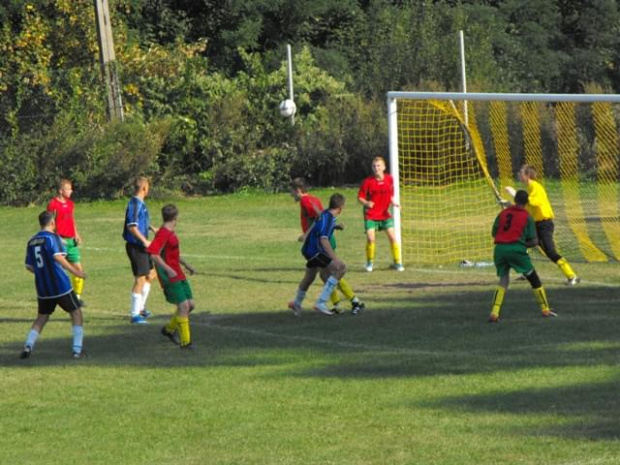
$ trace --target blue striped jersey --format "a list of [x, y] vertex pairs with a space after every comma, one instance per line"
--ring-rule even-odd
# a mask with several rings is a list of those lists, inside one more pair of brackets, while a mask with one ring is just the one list
[[305, 240], [301, 250], [304, 257], [309, 260], [319, 254], [325, 252], [320, 240], [323, 237], [330, 239], [336, 225], [336, 218], [328, 210], [324, 210], [316, 221], [312, 226]]
[[134, 196], [129, 202], [126, 209], [124, 226], [122, 235], [125, 240], [129, 243], [142, 245], [142, 242], [133, 236], [129, 230], [129, 226], [136, 226], [145, 238], [148, 238], [150, 222], [149, 213], [145, 203], [139, 198]]
[[35, 275], [35, 285], [38, 297], [44, 299], [58, 297], [66, 294], [72, 291], [72, 287], [68, 276], [60, 264], [54, 258], [57, 254], [66, 255], [60, 236], [48, 231], [40, 231], [28, 241], [25, 263], [27, 267], [33, 270]]

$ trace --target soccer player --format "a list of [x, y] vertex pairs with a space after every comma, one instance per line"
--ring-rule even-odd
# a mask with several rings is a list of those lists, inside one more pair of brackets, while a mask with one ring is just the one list
[[53, 212], [45, 211], [39, 215], [39, 223], [41, 230], [28, 241], [26, 253], [25, 266], [35, 277], [35, 284], [38, 300], [38, 314], [29, 332], [20, 358], [24, 359], [30, 357], [39, 336], [57, 305], [70, 314], [72, 325], [73, 342], [72, 351], [74, 359], [84, 357], [83, 346], [83, 319], [79, 300], [71, 286], [70, 280], [65, 270], [83, 279], [87, 278], [83, 269], [68, 261], [61, 237], [54, 233], [56, 226]]
[[400, 247], [396, 239], [393, 219], [390, 212], [390, 206], [399, 208], [398, 204], [393, 201], [394, 187], [392, 176], [385, 172], [386, 168], [385, 160], [381, 157], [375, 157], [372, 162], [373, 174], [364, 180], [358, 192], [358, 201], [364, 206], [364, 215], [365, 229], [367, 238], [366, 251], [367, 262], [365, 268], [367, 272], [372, 272], [376, 246], [375, 247], [376, 231], [385, 231], [390, 242], [393, 259], [392, 268], [398, 271], [405, 271], [401, 262]]
[[[527, 209], [530, 214], [534, 219], [540, 247], [548, 258], [558, 266], [567, 279], [567, 284], [572, 286], [578, 284], [581, 280], [576, 274], [566, 259], [557, 252], [553, 237], [554, 229], [554, 222], [553, 224], [554, 213], [550, 204], [545, 188], [536, 180], [537, 176], [537, 171], [530, 165], [524, 164], [518, 173], [519, 180], [526, 185], [527, 190], [529, 197], [529, 202]], [[514, 197], [516, 191], [510, 185], [504, 188], [510, 195]]]
[[334, 315], [327, 305], [327, 301], [346, 271], [346, 266], [336, 255], [331, 245], [330, 240], [336, 225], [336, 219], [344, 207], [345, 199], [343, 195], [336, 193], [331, 196], [328, 209], [322, 212], [318, 219], [307, 233], [302, 249], [302, 254], [307, 260], [305, 274], [299, 285], [294, 301], [290, 302], [287, 306], [294, 312], [296, 316], [300, 316], [302, 311], [302, 303], [308, 289], [320, 271], [325, 280], [322, 291], [314, 306], [315, 310], [327, 315]]
[[[72, 182], [67, 179], [60, 179], [58, 187], [58, 195], [51, 200], [47, 206], [47, 210], [55, 215], [56, 232], [61, 238], [66, 251], [66, 260], [75, 265], [78, 269], [82, 269], [80, 249], [79, 247], [82, 243], [82, 239], [78, 232], [74, 216], [74, 202], [70, 199], [73, 192]], [[72, 283], [73, 289], [80, 302], [81, 307], [87, 306], [81, 298], [83, 292], [84, 280], [75, 274], [70, 277]]]
[[[323, 210], [322, 202], [319, 199], [308, 192], [306, 183], [303, 178], [297, 177], [291, 183], [291, 196], [300, 203], [301, 212], [300, 214], [302, 234], [298, 237], [299, 241], [304, 241], [307, 232], [321, 214]], [[365, 304], [357, 298], [352, 288], [343, 277], [338, 284], [338, 288], [343, 295], [350, 301], [353, 314], [357, 314], [365, 308]], [[330, 296], [332, 304], [332, 312], [336, 313], [340, 313], [340, 297], [336, 289]], [[336, 251], [336, 240], [334, 235], [332, 235], [330, 241], [333, 250]], [[342, 228], [342, 225], [336, 225], [335, 229]]]
[[499, 316], [505, 293], [509, 285], [509, 273], [511, 268], [525, 276], [531, 285], [535, 296], [540, 305], [543, 317], [553, 317], [557, 315], [549, 306], [546, 294], [539, 277], [531, 262], [527, 249], [536, 246], [538, 242], [534, 221], [525, 208], [528, 202], [528, 195], [526, 191], [520, 189], [514, 196], [515, 204], [505, 209], [496, 217], [492, 229], [495, 244], [494, 255], [494, 260], [499, 280], [499, 284], [494, 295], [492, 309], [488, 321], [493, 324], [499, 321]]
[[181, 263], [192, 276], [196, 271], [181, 257], [179, 240], [175, 232], [178, 219], [178, 208], [171, 203], [162, 208], [163, 225], [159, 228], [147, 251], [155, 262], [160, 283], [163, 289], [167, 301], [178, 308], [168, 324], [161, 328], [161, 333], [176, 343], [175, 333], [178, 331], [180, 338], [180, 349], [192, 349], [189, 319], [189, 314], [195, 307], [192, 290], [180, 265]]
[[126, 242], [126, 252], [129, 259], [134, 277], [134, 282], [131, 292], [131, 324], [147, 324], [147, 319], [152, 313], [145, 308], [147, 299], [150, 292], [152, 282], [156, 276], [150, 256], [145, 249], [151, 244], [148, 239], [149, 231], [155, 231], [150, 224], [149, 212], [144, 201], [149, 192], [150, 184], [147, 178], [140, 176], [134, 180], [134, 195], [130, 200], [126, 209], [124, 227], [122, 235]]

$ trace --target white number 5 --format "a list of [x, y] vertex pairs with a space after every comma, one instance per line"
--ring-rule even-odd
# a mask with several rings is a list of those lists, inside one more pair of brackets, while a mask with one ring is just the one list
[[42, 255], [41, 254], [41, 247], [39, 246], [35, 246], [34, 248], [34, 252], [36, 260], [37, 267], [39, 268], [43, 268], [44, 264]]

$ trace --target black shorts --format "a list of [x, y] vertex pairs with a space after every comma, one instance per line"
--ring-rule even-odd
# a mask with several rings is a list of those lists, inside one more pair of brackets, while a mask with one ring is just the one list
[[38, 314], [50, 315], [55, 312], [56, 305], [59, 305], [65, 312], [70, 313], [80, 308], [80, 302], [72, 289], [72, 291], [59, 297], [42, 299], [44, 298], [38, 298]]
[[126, 242], [126, 252], [131, 264], [132, 272], [135, 277], [148, 276], [153, 268], [153, 263], [149, 253], [147, 253], [143, 245]]
[[319, 253], [308, 260], [306, 264], [306, 268], [324, 268], [328, 266], [332, 261], [330, 257], [323, 253]]

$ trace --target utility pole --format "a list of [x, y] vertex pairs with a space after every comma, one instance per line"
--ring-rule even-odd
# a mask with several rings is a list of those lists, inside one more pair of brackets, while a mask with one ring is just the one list
[[94, 0], [98, 40], [100, 55], [100, 63], [103, 77], [107, 92], [107, 98], [108, 116], [111, 121], [123, 121], [124, 118], [120, 88], [115, 57], [111, 23], [110, 18], [108, 0]]

